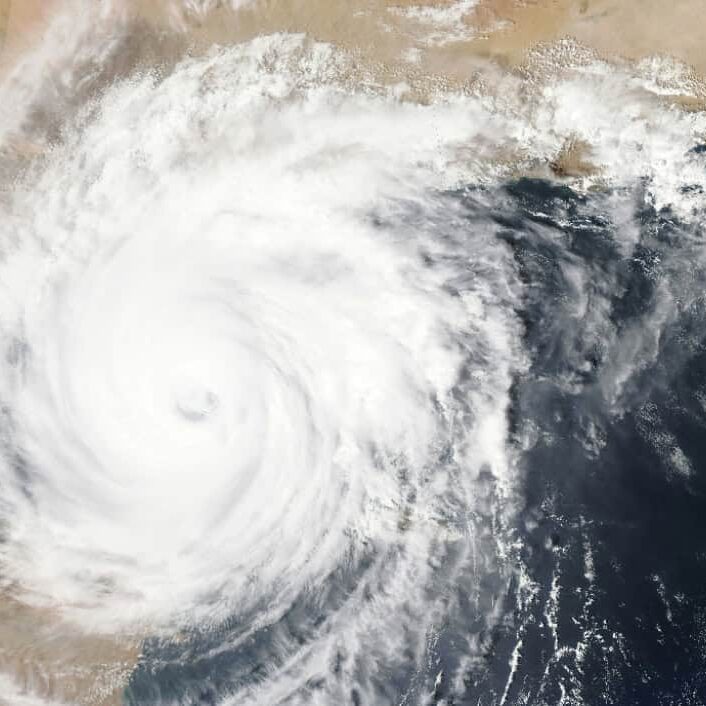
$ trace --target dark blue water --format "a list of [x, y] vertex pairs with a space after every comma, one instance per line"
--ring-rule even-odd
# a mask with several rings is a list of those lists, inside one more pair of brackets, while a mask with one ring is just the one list
[[[367, 685], [374, 684], [375, 704], [402, 703], [657, 706], [706, 704], [706, 271], [699, 213], [687, 222], [652, 206], [642, 187], [580, 195], [565, 186], [539, 180], [520, 180], [495, 190], [469, 189], [452, 195], [466, 206], [467, 219], [454, 236], [463, 240], [471, 260], [478, 232], [491, 230], [511, 251], [523, 293], [519, 310], [529, 368], [514, 381], [508, 441], [517, 454], [520, 480], [511, 526], [498, 526], [496, 482], [490, 475], [478, 481], [477, 525], [511, 539], [509, 551], [472, 577], [462, 573], [446, 583], [442, 565], [435, 591], [445, 599], [446, 617], [421, 663], [402, 654], [394, 666], [371, 659], [359, 669]], [[273, 678], [281, 644], [303, 651], [366, 575], [364, 562], [343, 567], [300, 599], [282, 620], [239, 642], [249, 618], [240, 616], [217, 628], [186, 634], [181, 641], [150, 640], [125, 696], [127, 704], [215, 704], [228, 695]], [[340, 665], [334, 658], [327, 675], [296, 690], [283, 703], [325, 702], [322, 698], [340, 678]], [[344, 691], [336, 703], [374, 703], [353, 687]], [[492, 538], [483, 545], [492, 552]]]
[[[624, 196], [633, 201], [639, 240], [627, 257], [615, 246], [621, 235], [601, 213], [601, 197], [585, 199], [545, 183], [524, 181], [508, 188], [522, 224], [507, 220], [505, 233], [529, 290], [524, 314], [527, 344], [532, 353], [531, 373], [516, 384], [513, 423], [516, 433], [530, 422], [546, 432], [525, 455], [525, 516], [538, 524], [524, 535], [523, 560], [543, 590], [515, 619], [524, 643], [522, 667], [514, 682], [510, 702], [559, 703], [563, 692], [573, 698], [568, 703], [605, 704], [702, 704], [706, 698], [705, 567], [706, 416], [703, 393], [706, 377], [705, 278], [700, 224], [682, 224], [668, 211], [659, 212], [645, 204], [641, 190]], [[592, 295], [582, 325], [565, 317], [572, 303], [572, 284], [563, 277], [559, 264], [568, 259], [590, 274]], [[559, 645], [583, 644], [581, 658], [570, 652], [557, 659], [552, 634], [543, 618], [553, 575], [560, 587], [556, 616]], [[632, 371], [615, 403], [605, 400], [618, 358]], [[591, 307], [606, 307], [608, 327], [598, 331], [591, 324]], [[591, 582], [585, 577], [586, 554], [590, 552], [593, 568]]]

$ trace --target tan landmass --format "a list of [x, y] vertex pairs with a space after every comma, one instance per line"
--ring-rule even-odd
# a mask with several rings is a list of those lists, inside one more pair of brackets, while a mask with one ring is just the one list
[[51, 14], [59, 5], [58, 0], [0, 0], [0, 49], [2, 53], [0, 60], [0, 66], [6, 65], [10, 61], [28, 49], [36, 42], [41, 40], [41, 34]]
[[564, 144], [559, 152], [549, 165], [554, 174], [560, 177], [580, 177], [587, 176], [595, 172], [595, 166], [590, 162], [591, 150], [591, 146], [584, 141], [574, 138], [570, 138]]
[[[27, 606], [5, 594], [0, 599], [0, 672], [10, 676], [19, 693], [25, 693], [77, 706], [117, 706], [122, 702], [121, 694], [139, 656], [139, 644], [132, 639], [91, 636], [64, 622], [51, 610]], [[4, 694], [0, 693], [0, 706], [14, 706]]]
[[477, 57], [490, 57], [505, 65], [518, 66], [526, 61], [529, 50], [570, 36], [605, 57], [636, 60], [655, 55], [669, 56], [685, 63], [702, 76], [706, 76], [706, 44], [699, 29], [706, 24], [706, 4], [698, 0], [674, 0], [668, 3], [652, 0], [483, 0], [462, 19], [469, 29], [468, 37], [447, 43], [428, 44], [425, 40], [431, 28], [419, 20], [396, 11], [421, 5], [439, 7], [454, 5], [452, 0], [258, 0], [235, 13], [223, 2], [209, 14], [196, 16], [174, 11], [174, 3], [169, 0], [129, 0], [133, 13], [155, 26], [185, 31], [194, 47], [245, 39], [259, 34], [280, 31], [304, 32], [310, 36], [359, 53], [367, 64], [385, 63], [395, 65], [412, 50], [418, 53], [420, 68], [457, 79], [466, 75]]
[[[362, 67], [388, 71], [391, 78], [421, 73], [431, 73], [455, 81], [467, 80], [480, 59], [490, 58], [503, 65], [516, 68], [526, 62], [529, 50], [569, 36], [605, 57], [636, 60], [655, 55], [669, 56], [690, 66], [697, 76], [706, 76], [706, 47], [701, 30], [706, 24], [706, 4], [700, 0], [673, 0], [667, 3], [656, 0], [483, 0], [461, 19], [468, 31], [467, 36], [447, 43], [427, 42], [435, 26], [403, 11], [419, 6], [441, 8], [454, 6], [454, 0], [254, 0], [235, 12], [227, 1], [218, 2], [209, 13], [187, 12], [178, 0], [126, 0], [118, 6], [132, 18], [139, 32], [172, 33], [185, 51], [198, 52], [216, 43], [226, 44], [273, 32], [303, 32], [314, 39], [330, 42], [359, 56]], [[57, 10], [70, 5], [59, 0], [0, 0], [0, 37], [5, 36], [4, 61], [10, 60], [40, 39], [48, 17]]]
[[5, 0], [4, 2], [0, 2], [0, 51], [2, 51], [4, 47], [7, 28], [9, 17], [10, 6], [9, 1]]
[[[523, 63], [527, 50], [540, 43], [550, 42], [565, 37], [572, 37], [607, 57], [618, 56], [634, 60], [657, 54], [664, 54], [685, 62], [701, 73], [706, 75], [706, 46], [696, 28], [706, 20], [706, 5], [698, 0], [674, 0], [668, 3], [654, 0], [528, 0], [519, 3], [515, 0], [482, 0], [470, 21], [483, 30], [483, 37], [472, 42], [477, 50], [514, 64]], [[498, 29], [499, 21], [506, 23]]]

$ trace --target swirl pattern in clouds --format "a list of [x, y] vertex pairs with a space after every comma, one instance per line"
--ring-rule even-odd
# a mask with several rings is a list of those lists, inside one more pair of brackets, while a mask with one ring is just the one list
[[[1, 418], [0, 574], [3, 598], [77, 645], [140, 643], [139, 655], [116, 655], [113, 685], [54, 686], [51, 659], [41, 656], [46, 683], [12, 667], [13, 650], [0, 651], [1, 685], [17, 704], [44, 698], [82, 703], [195, 704], [558, 703], [624, 703], [617, 694], [663, 682], [658, 698], [671, 688], [656, 656], [643, 687], [633, 686], [629, 662], [642, 648], [622, 614], [609, 614], [601, 599], [618, 593], [614, 575], [634, 557], [606, 534], [605, 508], [593, 505], [602, 469], [630, 469], [630, 454], [654, 454], [662, 483], [699, 498], [699, 454], [669, 424], [661, 396], [696, 353], [698, 293], [686, 281], [701, 281], [704, 154], [698, 143], [706, 117], [662, 106], [663, 85], [640, 71], [581, 56], [533, 95], [523, 94], [515, 78], [502, 78], [508, 96], [428, 84], [422, 101], [409, 84], [384, 85], [335, 47], [295, 34], [273, 34], [182, 60], [161, 71], [127, 71], [120, 81], [99, 78], [118, 46], [76, 57], [75, 45], [51, 48], [64, 59], [69, 95], [78, 95], [82, 71], [101, 86], [73, 104], [69, 100], [52, 146], [16, 168], [4, 200], [0, 270]], [[17, 108], [4, 119], [4, 136], [31, 131], [46, 78], [17, 79], [3, 88]], [[671, 604], [666, 586], [672, 566], [657, 553], [646, 575], [680, 635], [690, 619]], [[594, 684], [613, 668], [618, 676], [602, 702]], [[518, 178], [541, 162], [553, 164], [554, 177]], [[595, 173], [571, 152], [589, 140]], [[557, 185], [574, 157], [581, 179]], [[623, 114], [598, 96], [632, 104]], [[612, 664], [618, 642], [626, 663]]]
[[[75, 618], [110, 630], [187, 627], [238, 616], [250, 630], [282, 618], [303, 593], [320, 601], [327, 624], [313, 651], [329, 654], [343, 639], [352, 650], [374, 624], [381, 653], [402, 658], [405, 622], [416, 631], [432, 618], [427, 599], [435, 561], [451, 572], [464, 556], [446, 556], [467, 530], [472, 481], [485, 466], [505, 472], [504, 421], [517, 321], [492, 296], [492, 269], [501, 270], [509, 254], [478, 234], [478, 262], [458, 258], [463, 244], [455, 230], [463, 211], [437, 189], [443, 186], [438, 138], [426, 129], [431, 109], [357, 98], [339, 89], [308, 85], [333, 62], [328, 50], [307, 51], [298, 39], [272, 38], [185, 65], [158, 86], [151, 78], [115, 88], [103, 99], [100, 116], [53, 156], [17, 214], [22, 236], [2, 267], [13, 293], [3, 301], [3, 319], [16, 354], [3, 382], [11, 451], [3, 463], [7, 533], [2, 552], [7, 573], [42, 599], [59, 602]], [[262, 78], [261, 67], [275, 48], [297, 66]], [[435, 117], [461, 138], [468, 131], [451, 105]], [[328, 595], [342, 574], [351, 585], [338, 597]], [[482, 279], [473, 271], [485, 259], [488, 272]], [[397, 217], [411, 209], [418, 213], [406, 224]], [[371, 603], [364, 593], [384, 583]], [[427, 220], [439, 223], [431, 235]]]

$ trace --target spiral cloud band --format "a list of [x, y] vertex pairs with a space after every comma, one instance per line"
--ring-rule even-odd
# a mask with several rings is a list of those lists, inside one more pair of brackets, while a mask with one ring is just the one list
[[[610, 300], [618, 275], [607, 266], [583, 267], [580, 235], [605, 228], [612, 258], [631, 257], [640, 239], [635, 203], [693, 226], [706, 182], [697, 137], [706, 134], [704, 115], [663, 108], [670, 87], [653, 80], [650, 63], [628, 69], [581, 54], [529, 88], [511, 73], [497, 74], [497, 86], [382, 84], [342, 51], [295, 34], [263, 36], [150, 72], [127, 70], [117, 81], [106, 68], [119, 48], [94, 36], [89, 22], [64, 43], [59, 19], [46, 46], [2, 89], [13, 111], [0, 110], [0, 136], [24, 135], [41, 113], [41, 96], [56, 88], [63, 113], [49, 149], [38, 150], [0, 195], [0, 350], [0, 595], [83, 638], [141, 645], [122, 677], [109, 687], [138, 703], [426, 703], [442, 680], [449, 694], [463, 694], [490, 654], [503, 662], [502, 678], [491, 684], [496, 704], [508, 703], [522, 654], [524, 625], [534, 625], [563, 660], [552, 604], [558, 601], [553, 574], [540, 562], [548, 588], [539, 590], [524, 562], [540, 545], [515, 541], [540, 524], [521, 488], [522, 454], [561, 425], [558, 411], [543, 429], [532, 421], [531, 406], [555, 394], [577, 395], [608, 352], [589, 402], [617, 419], [629, 406], [630, 378], [651, 357], [677, 306], [667, 291], [637, 330], [614, 323]], [[589, 145], [595, 195], [526, 180], [517, 188], [517, 164], [527, 173], [568, 156], [577, 145]], [[551, 311], [536, 328], [575, 332], [555, 344], [539, 330], [532, 344], [530, 303], [541, 307], [545, 280], [557, 285]], [[507, 637], [501, 627], [541, 598], [547, 606]], [[586, 455], [601, 446], [600, 429], [587, 423]], [[66, 61], [45, 72], [47, 56]], [[83, 76], [101, 89], [81, 92]]]
[[[423, 226], [430, 214], [449, 229], [462, 214], [441, 196], [444, 147], [427, 127], [430, 108], [356, 98], [339, 89], [312, 85], [336, 64], [327, 49], [306, 50], [300, 39], [274, 37], [186, 64], [157, 87], [151, 77], [110, 89], [96, 118], [55, 155], [15, 214], [18, 240], [3, 265], [2, 327], [11, 364], [1, 384], [9, 430], [1, 472], [5, 487], [3, 565], [13, 581], [81, 619], [107, 626], [163, 625], [266, 609], [275, 615], [341, 565], [355, 565], [369, 551], [402, 564], [394, 575], [410, 598], [425, 586], [423, 559], [466, 510], [473, 470], [491, 462], [502, 473], [503, 416], [511, 364], [512, 316], [487, 314], [489, 291], [476, 286], [468, 264], [456, 258], [458, 243], [430, 240]], [[441, 454], [464, 460], [473, 432], [484, 437], [457, 475], [437, 464]], [[463, 137], [454, 107], [434, 116], [451, 137]], [[283, 64], [263, 81], [262, 67], [276, 46]], [[498, 261], [488, 267], [501, 268], [505, 253], [487, 252]], [[492, 249], [479, 233], [476, 247]], [[416, 210], [425, 218], [400, 219]], [[457, 394], [463, 370], [465, 396]]]

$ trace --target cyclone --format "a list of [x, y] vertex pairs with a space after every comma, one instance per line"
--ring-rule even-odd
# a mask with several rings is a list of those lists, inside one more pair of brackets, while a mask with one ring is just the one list
[[[671, 633], [693, 594], [668, 590], [671, 555], [651, 534], [654, 565], [625, 579], [635, 551], [624, 537], [653, 523], [630, 514], [638, 504], [625, 486], [642, 494], [654, 466], [660, 479], [658, 498], [698, 498], [699, 447], [672, 423], [676, 410], [701, 425], [704, 393], [675, 394], [702, 347], [705, 114], [668, 105], [665, 97], [696, 88], [689, 73], [664, 59], [612, 64], [567, 40], [537, 52], [523, 74], [492, 70], [463, 85], [414, 73], [420, 55], [474, 36], [463, 19], [476, 4], [463, 2], [440, 8], [390, 8], [417, 43], [398, 82], [352, 53], [302, 33], [267, 33], [147, 67], [116, 68], [126, 35], [103, 33], [108, 9], [57, 18], [45, 43], [1, 85], [0, 138], [31, 157], [0, 157], [0, 684], [16, 703], [57, 703], [154, 705], [333, 704], [622, 704], [631, 679], [651, 690], [665, 672], [619, 612], [645, 594], [666, 607], [658, 643]], [[54, 645], [32, 673], [23, 649], [2, 647], [21, 643], [27, 625], [31, 643]], [[172, 4], [205, 22], [219, 3]], [[96, 662], [100, 676], [89, 689], [80, 681]], [[666, 676], [662, 704], [675, 704]], [[51, 680], [69, 674], [64, 692]], [[683, 518], [699, 514], [684, 500]], [[259, 3], [231, 3], [254, 13]]]
[[[151, 75], [110, 89], [92, 122], [73, 133], [34, 180], [31, 192], [15, 206], [15, 239], [3, 263], [2, 338], [10, 362], [3, 374], [2, 576], [38, 605], [58, 605], [71, 619], [101, 630], [171, 630], [238, 617], [251, 628], [278, 620], [303, 595], [318, 593], [328, 622], [342, 623], [316, 649], [329, 649], [349, 630], [352, 642], [368, 621], [391, 630], [388, 652], [398, 651], [403, 619], [423, 620], [434, 563], [454, 569], [444, 547], [467, 534], [472, 482], [481, 472], [503, 474], [509, 465], [503, 447], [504, 414], [514, 353], [515, 318], [492, 300], [492, 269], [501, 274], [509, 255], [480, 232], [475, 235], [479, 259], [469, 266], [454, 228], [464, 214], [444, 193], [444, 146], [425, 128], [431, 110], [314, 85], [312, 80], [335, 67], [335, 57], [324, 47], [310, 49], [297, 37], [272, 37], [186, 63], [159, 85]], [[349, 597], [327, 607], [326, 586], [338, 572], [350, 575]], [[449, 105], [439, 118], [463, 140], [471, 129]], [[262, 66], [276, 50], [281, 67], [263, 80]], [[361, 597], [367, 583], [385, 585], [372, 604]], [[429, 217], [449, 232], [446, 243], [428, 232]], [[473, 271], [487, 259], [483, 280]]]

